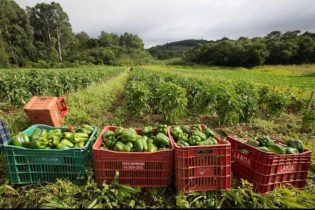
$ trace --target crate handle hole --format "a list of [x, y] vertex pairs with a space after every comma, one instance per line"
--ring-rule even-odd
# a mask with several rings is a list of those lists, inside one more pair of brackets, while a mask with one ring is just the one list
[[214, 151], [211, 149], [205, 149], [203, 150], [198, 150], [197, 153], [199, 155], [212, 153]]

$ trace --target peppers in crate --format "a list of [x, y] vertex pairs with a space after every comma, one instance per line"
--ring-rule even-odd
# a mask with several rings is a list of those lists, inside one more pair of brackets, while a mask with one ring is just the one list
[[[125, 152], [147, 152], [158, 151], [159, 149], [168, 148], [170, 147], [170, 141], [168, 137], [163, 133], [159, 133], [153, 132], [153, 128], [149, 126], [142, 128], [138, 135], [135, 129], [131, 128], [116, 128], [115, 132], [110, 132], [108, 131], [102, 134], [102, 146], [110, 150]], [[116, 136], [116, 130], [119, 129], [121, 134]], [[145, 132], [141, 130], [146, 129]]]

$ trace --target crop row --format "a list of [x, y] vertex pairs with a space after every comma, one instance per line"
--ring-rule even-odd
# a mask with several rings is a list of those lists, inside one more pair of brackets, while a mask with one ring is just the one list
[[28, 101], [31, 97], [35, 95], [39, 96], [46, 95], [61, 96], [79, 89], [87, 87], [93, 83], [100, 82], [119, 74], [122, 70], [122, 68], [102, 68], [90, 69], [80, 68], [78, 69], [46, 70], [3, 70], [0, 74], [0, 101], [9, 101], [13, 105], [21, 105]]
[[191, 76], [185, 76], [167, 72], [155, 72], [148, 70], [138, 68], [133, 70], [126, 85], [126, 90], [125, 105], [129, 112], [135, 115], [149, 114], [153, 113], [162, 115], [165, 120], [174, 124], [180, 117], [186, 116], [188, 112], [195, 114], [212, 114], [218, 116], [219, 124], [232, 124], [242, 122], [249, 122], [254, 116], [261, 115], [267, 117], [280, 115], [284, 112], [300, 112], [307, 105], [307, 100], [298, 97], [290, 93], [275, 91], [268, 86], [254, 84], [249, 82], [222, 82], [222, 80], [210, 79], [202, 79]]

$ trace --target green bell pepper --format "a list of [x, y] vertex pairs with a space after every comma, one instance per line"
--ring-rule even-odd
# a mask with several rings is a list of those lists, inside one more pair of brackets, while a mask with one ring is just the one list
[[80, 127], [84, 130], [81, 130], [85, 133], [90, 134], [94, 131], [94, 128], [91, 126], [87, 124], [84, 124]]
[[295, 154], [299, 153], [298, 149], [291, 147], [287, 147], [286, 150], [286, 154]]
[[168, 137], [164, 134], [163, 133], [159, 133], [155, 136], [154, 141], [154, 143], [159, 146], [162, 147], [169, 147], [170, 143], [170, 141]]
[[210, 140], [207, 140], [203, 141], [197, 142], [197, 145], [201, 146], [206, 145], [214, 145], [214, 142]]
[[150, 136], [154, 135], [153, 134], [153, 130], [151, 126], [148, 126], [141, 129], [141, 135]]
[[31, 137], [32, 141], [36, 141], [36, 140], [41, 138], [42, 139], [47, 139], [48, 135], [48, 132], [44, 129], [35, 128], [35, 129]]
[[73, 142], [74, 138], [74, 133], [72, 132], [64, 132], [63, 135], [64, 140], [65, 139], [72, 140]]
[[117, 137], [121, 135], [124, 129], [125, 128], [119, 127], [115, 129], [115, 134], [114, 132], [115, 136], [116, 137]]
[[194, 146], [198, 144], [198, 142], [201, 142], [203, 140], [198, 136], [191, 136], [188, 141], [188, 142], [190, 146]]
[[188, 141], [189, 134], [186, 133], [183, 133], [179, 134], [179, 136], [177, 138], [178, 141]]
[[167, 135], [167, 128], [168, 126], [164, 124], [165, 125], [158, 125], [157, 129], [157, 133], [165, 133], [163, 134]]
[[260, 142], [259, 143], [259, 147], [268, 147], [269, 145], [274, 143], [273, 140], [272, 140], [267, 136], [261, 136], [257, 138], [256, 137], [256, 141]]
[[201, 132], [202, 132], [202, 126], [200, 124], [197, 124], [193, 125], [191, 130], [195, 130]]
[[109, 136], [114, 136], [114, 132], [109, 130], [105, 132], [102, 137], [103, 141], [107, 138], [111, 137]]
[[186, 147], [190, 146], [187, 142], [183, 141], [179, 141], [178, 140], [177, 145], [182, 147]]
[[58, 145], [60, 141], [60, 137], [56, 136], [55, 135], [52, 139], [52, 144], [53, 146], [57, 146]]
[[201, 141], [202, 141], [206, 140], [207, 136], [203, 133], [199, 131], [196, 130], [192, 132], [192, 136], [196, 136], [200, 137]]
[[273, 152], [277, 154], [285, 154], [286, 152], [286, 148], [283, 146], [279, 144], [271, 143], [273, 144], [269, 144], [268, 148], [270, 152]]
[[49, 130], [47, 136], [48, 139], [50, 139], [56, 136], [61, 137], [62, 135], [62, 131], [59, 129], [52, 129], [54, 130]]
[[299, 152], [303, 152], [304, 150], [304, 145], [302, 141], [300, 140], [288, 140], [287, 143], [288, 146], [294, 148], [296, 148]]
[[152, 143], [149, 143], [148, 146], [148, 152], [154, 152], [158, 151], [157, 147]]
[[215, 131], [211, 130], [213, 129], [207, 128], [204, 130], [204, 134], [205, 133], [207, 137], [215, 137], [216, 134]]
[[260, 143], [259, 141], [253, 140], [249, 140], [245, 143], [248, 145], [255, 147], [259, 147]]
[[134, 129], [130, 128], [126, 129], [124, 129], [121, 134], [121, 141], [125, 143], [130, 142], [135, 142], [138, 138], [139, 136]]
[[148, 150], [148, 137], [147, 136], [143, 136], [142, 139], [143, 147], [143, 151], [147, 152]]
[[133, 148], [133, 144], [131, 142], [127, 142], [124, 147], [124, 150], [122, 151], [127, 152], [131, 152], [131, 151]]
[[179, 135], [183, 133], [182, 128], [181, 130], [180, 126], [174, 126], [173, 128], [172, 126], [171, 133], [174, 137], [178, 138]]
[[30, 146], [31, 148], [36, 149], [46, 149], [46, 148], [48, 145], [48, 140], [46, 139], [39, 139], [31, 141]]
[[135, 148], [136, 151], [138, 152], [142, 152], [144, 149], [143, 138], [141, 137], [139, 137], [133, 144]]
[[12, 140], [12, 144], [15, 146], [22, 147], [24, 146], [24, 141], [25, 143], [24, 138], [22, 134], [17, 134], [19, 135], [14, 136]]
[[83, 148], [85, 146], [85, 142], [81, 142], [76, 144], [75, 143], [74, 148]]
[[191, 131], [189, 126], [185, 125], [181, 126], [182, 131], [187, 134], [191, 134]]
[[71, 141], [67, 139], [62, 139], [64, 140], [61, 140], [59, 144], [62, 144], [66, 146], [71, 148], [75, 146], [74, 145]]
[[117, 141], [114, 148], [115, 151], [124, 151], [125, 148], [125, 144], [120, 141]]

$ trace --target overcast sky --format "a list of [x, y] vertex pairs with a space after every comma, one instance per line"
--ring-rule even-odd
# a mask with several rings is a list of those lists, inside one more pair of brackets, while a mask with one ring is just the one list
[[[274, 30], [278, 30], [283, 32], [288, 30], [315, 31], [315, 0], [203, 0], [54, 0], [60, 3], [69, 16], [72, 27], [74, 32], [86, 31], [91, 37], [97, 37], [101, 31], [112, 32], [120, 34], [127, 32], [138, 34], [143, 39], [146, 48], [154, 45], [159, 44], [186, 39], [199, 39], [214, 40], [219, 39], [225, 36], [231, 38], [237, 38], [241, 36], [247, 36], [251, 37], [255, 36], [264, 35]], [[15, 0], [21, 7], [32, 6], [39, 2], [44, 2], [48, 3], [52, 0]]]

